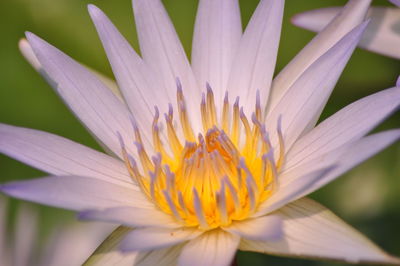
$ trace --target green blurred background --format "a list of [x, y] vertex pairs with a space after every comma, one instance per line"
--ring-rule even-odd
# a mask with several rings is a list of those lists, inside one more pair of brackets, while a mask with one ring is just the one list
[[[100, 150], [100, 148], [41, 77], [24, 61], [17, 48], [18, 40], [24, 36], [24, 31], [32, 31], [73, 57], [99, 71], [112, 76], [111, 70], [86, 9], [87, 3], [92, 3], [103, 9], [137, 50], [138, 46], [131, 9], [130, 0], [0, 0], [0, 122], [15, 125], [39, 129], [57, 134]], [[315, 193], [312, 196], [369, 237], [386, 250], [400, 257], [400, 145], [397, 143], [329, 185]], [[359, 98], [392, 86], [400, 73], [400, 61], [357, 49], [345, 70], [322, 116], [327, 116]], [[277, 64], [277, 72], [315, 35], [290, 24], [290, 17], [299, 12], [320, 7], [342, 5], [347, 1], [341, 0], [316, 0], [310, 1], [286, 0], [283, 29]], [[166, 7], [171, 16], [186, 50], [190, 54], [192, 34], [197, 2], [193, 0], [164, 0]], [[238, 252], [238, 265], [331, 265], [331, 263], [281, 258], [246, 252]], [[45, 174], [8, 158], [0, 154], [0, 183], [12, 180], [39, 177]], [[41, 216], [40, 236], [46, 236], [55, 224], [74, 219], [73, 213], [48, 207], [38, 206]], [[259, 0], [240, 0], [244, 26], [248, 21]], [[376, 130], [381, 130], [400, 126], [400, 114], [395, 114]], [[10, 224], [14, 221], [15, 209], [20, 201], [11, 200]], [[390, 5], [385, 1], [374, 1], [374, 5]]]

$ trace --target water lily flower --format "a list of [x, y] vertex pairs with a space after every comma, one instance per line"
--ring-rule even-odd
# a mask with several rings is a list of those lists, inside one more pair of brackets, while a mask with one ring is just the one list
[[123, 225], [104, 242], [87, 263], [107, 265], [229, 265], [237, 249], [286, 256], [361, 262], [400, 264], [398, 259], [386, 253], [323, 206], [305, 196], [323, 186], [399, 139], [400, 129], [365, 135], [398, 108], [400, 103], [400, 87], [389, 88], [354, 102], [317, 125], [318, 119], [340, 75], [368, 25], [365, 16], [371, 1], [350, 0], [337, 16], [273, 79], [284, 6], [284, 0], [261, 0], [244, 32], [241, 25], [240, 12], [237, 0], [200, 0], [196, 19], [191, 64], [187, 57], [171, 22], [160, 0], [132, 0], [141, 52], [139, 56], [101, 10], [90, 4], [89, 10], [113, 70], [122, 98], [108, 88], [96, 74], [32, 33], [26, 33], [28, 43], [22, 46], [26, 54], [75, 114], [105, 149], [106, 154], [49, 133], [7, 125], [0, 125], [0, 152], [49, 173], [50, 177], [2, 184], [0, 190], [14, 197], [77, 211], [82, 219], [99, 220]]
[[[359, 43], [359, 47], [374, 52], [395, 58], [400, 59], [400, 31], [399, 27], [400, 19], [400, 8], [392, 7], [371, 7], [367, 15], [371, 20], [362, 38]], [[319, 32], [340, 12], [341, 8], [339, 7], [331, 7], [307, 11], [296, 15], [292, 19], [292, 23], [297, 26], [315, 32]], [[400, 6], [400, 0], [391, 0], [392, 3]]]
[[[59, 265], [81, 265], [90, 255], [112, 230], [115, 226], [103, 223], [89, 223], [65, 222], [52, 228], [53, 233], [46, 241], [45, 246], [39, 247], [38, 231], [40, 222], [40, 218], [36, 209], [30, 205], [26, 204], [20, 204], [17, 209], [17, 213], [13, 230], [7, 230], [7, 220], [9, 222], [8, 199], [0, 195], [0, 257], [2, 266], [17, 266], [40, 265], [44, 266]], [[11, 236], [10, 231], [14, 232]]]

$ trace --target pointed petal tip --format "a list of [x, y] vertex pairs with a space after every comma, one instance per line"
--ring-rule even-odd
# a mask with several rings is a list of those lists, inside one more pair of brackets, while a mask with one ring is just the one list
[[20, 50], [25, 50], [28, 46], [29, 48], [29, 44], [26, 38], [21, 38], [18, 42], [18, 46]]
[[47, 44], [47, 46], [51, 44], [49, 44], [41, 38], [35, 34], [31, 32], [27, 31], [25, 34], [26, 39], [29, 45], [31, 50], [35, 56], [36, 59], [38, 57], [37, 54], [39, 50], [46, 47]]
[[93, 19], [98, 16], [104, 16], [104, 14], [101, 9], [96, 6], [97, 5], [92, 4], [88, 4], [87, 7], [89, 13], [92, 19]]
[[83, 211], [78, 213], [76, 216], [78, 220], [83, 220], [85, 221], [92, 220], [92, 215], [91, 215], [93, 211], [91, 210], [85, 210]]
[[20, 52], [26, 60], [30, 63], [32, 67], [38, 71], [40, 71], [41, 67], [41, 65], [36, 56], [31, 46], [26, 38], [21, 38], [18, 43], [18, 47]]
[[400, 76], [399, 76], [396, 82], [396, 87], [400, 87]]
[[93, 11], [98, 9], [96, 5], [92, 4], [88, 4], [87, 7], [89, 11]]
[[38, 39], [40, 38], [33, 33], [28, 31], [27, 31], [25, 32], [25, 36], [27, 40], [29, 43], [34, 40], [37, 39]]
[[331, 21], [327, 19], [326, 18], [327, 15], [322, 12], [331, 8], [324, 8], [322, 9], [318, 9], [310, 10], [294, 14], [290, 19], [291, 24], [301, 28], [313, 31], [313, 27], [314, 28], [316, 24], [321, 24], [325, 22], [325, 19]]
[[307, 12], [298, 13], [292, 16], [290, 19], [291, 24], [292, 24], [298, 27], [302, 28], [306, 28], [308, 25], [307, 21], [304, 21], [305, 18], [307, 20], [308, 15], [310, 11], [305, 11]]
[[25, 36], [29, 44], [34, 52], [36, 51], [37, 47], [46, 43], [44, 40], [35, 34], [31, 32], [27, 31], [26, 33], [25, 31]]

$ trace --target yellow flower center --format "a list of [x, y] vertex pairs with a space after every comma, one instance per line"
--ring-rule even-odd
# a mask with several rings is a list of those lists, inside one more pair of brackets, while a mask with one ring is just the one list
[[147, 196], [160, 210], [173, 216], [177, 221], [185, 226], [196, 226], [202, 229], [210, 229], [222, 226], [227, 226], [234, 221], [246, 219], [255, 212], [260, 203], [266, 200], [274, 191], [277, 185], [277, 173], [282, 165], [284, 158], [284, 151], [282, 135], [278, 127], [280, 154], [276, 160], [264, 125], [260, 122], [262, 118], [259, 95], [257, 95], [257, 103], [250, 123], [239, 104], [239, 98], [231, 106], [226, 93], [220, 118], [218, 122], [213, 93], [209, 85], [203, 97], [200, 108], [204, 132], [195, 138], [186, 110], [185, 101], [179, 81], [178, 83], [177, 99], [179, 120], [185, 144], [182, 143], [175, 128], [172, 107], [165, 116], [168, 146], [164, 146], [160, 137], [159, 120], [159, 113], [157, 107], [153, 123], [153, 145], [156, 155], [150, 158], [144, 147], [139, 130], [135, 125], [135, 136], [141, 168], [132, 157], [128, 155], [121, 141], [126, 164], [133, 179]]

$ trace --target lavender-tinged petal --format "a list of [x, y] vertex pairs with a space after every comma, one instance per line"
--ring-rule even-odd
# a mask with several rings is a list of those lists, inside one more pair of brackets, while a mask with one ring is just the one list
[[[295, 168], [290, 171], [283, 173], [279, 176], [280, 180], [280, 184], [278, 190], [267, 200], [261, 204], [258, 211], [254, 216], [261, 216], [274, 211], [293, 201], [305, 196], [315, 191], [330, 182], [334, 180], [346, 172], [400, 139], [400, 129], [375, 134], [341, 147]], [[320, 170], [325, 168], [330, 170], [324, 172]], [[312, 174], [317, 172], [317, 176]]]
[[234, 58], [237, 52], [242, 34], [242, 27], [238, 0], [224, 0], [220, 1], [206, 0], [200, 0], [198, 8], [194, 32], [192, 48], [192, 62], [193, 70], [195, 74], [200, 88], [204, 88], [207, 81], [210, 84], [214, 92], [216, 104], [219, 105], [222, 103], [224, 94], [227, 88], [227, 84], [230, 71], [232, 67]]
[[322, 156], [327, 153], [353, 141], [357, 140], [366, 134], [387, 117], [400, 107], [400, 87], [384, 90], [369, 96], [363, 98], [353, 103], [342, 109], [330, 117], [326, 119], [304, 136], [299, 139], [293, 146], [286, 156], [286, 162], [283, 169], [284, 173], [297, 165], [302, 164]]
[[368, 263], [389, 264], [399, 265], [400, 260], [387, 254], [365, 237], [332, 213], [327, 209], [311, 199], [304, 198], [287, 205], [276, 212], [283, 220], [284, 238], [280, 241], [260, 241], [242, 240], [239, 249], [246, 251], [258, 252], [283, 256], [341, 261], [349, 263], [357, 263], [364, 262]]
[[[125, 139], [130, 139], [133, 134], [133, 130], [130, 124], [129, 112], [126, 106], [93, 74], [84, 67], [48, 43], [31, 33], [27, 33], [26, 36], [44, 70], [44, 74], [49, 82], [66, 103], [87, 128], [107, 147], [115, 154], [122, 156], [121, 150], [116, 136], [116, 132], [120, 132]], [[128, 151], [134, 152], [133, 143], [129, 142]]]
[[63, 176], [57, 177], [51, 176], [49, 177], [41, 178], [24, 181], [19, 181], [7, 183], [0, 186], [0, 191], [10, 196], [46, 205], [73, 210], [80, 211], [88, 209], [99, 209], [121, 206], [131, 206], [139, 208], [154, 208], [152, 203], [139, 191], [135, 191], [131, 189], [93, 178], [76, 176]]
[[[393, 26], [400, 21], [400, 9], [391, 7], [373, 7], [369, 9], [367, 16], [371, 21], [359, 43], [359, 47], [374, 52], [399, 59], [400, 59], [400, 32]], [[320, 32], [340, 11], [340, 7], [333, 7], [331, 8], [326, 8], [313, 10], [295, 15], [292, 19], [292, 23], [300, 27], [316, 32]]]
[[46, 132], [0, 124], [0, 152], [15, 159], [53, 175], [73, 175], [93, 177], [102, 180], [117, 184], [123, 185], [137, 191], [137, 187], [132, 182], [128, 172], [123, 162], [119, 160], [69, 140]]
[[278, 75], [274, 80], [272, 84], [270, 100], [268, 107], [269, 112], [274, 108], [292, 85], [312, 63], [324, 54], [350, 31], [364, 20], [371, 0], [366, 0], [362, 1], [356, 0], [350, 0], [335, 19], [320, 33], [299, 52], [296, 56]]
[[84, 265], [108, 265], [131, 266], [133, 265], [138, 266], [147, 266], [151, 265], [166, 266], [175, 265], [177, 264], [177, 260], [182, 248], [182, 244], [154, 250], [137, 252], [130, 252], [128, 253], [120, 251], [120, 247], [121, 243], [127, 234], [133, 230], [129, 228], [120, 226], [106, 239], [86, 261]]
[[158, 106], [162, 113], [167, 111], [168, 106], [167, 93], [156, 75], [143, 61], [137, 54], [126, 40], [102, 11], [93, 5], [89, 5], [88, 9], [100, 37], [118, 83], [121, 89], [125, 99], [131, 111], [134, 115], [135, 119], [143, 133], [143, 137], [147, 139], [151, 136], [151, 128], [150, 123], [153, 119], [154, 105]]
[[211, 265], [226, 266], [230, 265], [235, 255], [240, 239], [239, 237], [218, 229], [216, 230], [207, 232], [200, 236], [194, 239], [184, 246], [182, 252], [179, 257], [178, 262], [178, 266], [184, 266], [188, 265], [195, 266]]
[[[28, 62], [34, 69], [40, 73], [44, 72], [43, 68], [40, 63], [32, 49], [32, 48], [29, 43], [25, 38], [21, 38], [18, 44], [19, 49], [21, 53]], [[100, 81], [105, 85], [122, 101], [123, 101], [120, 91], [115, 81], [104, 75], [95, 70], [88, 68], [88, 70], [95, 74]]]
[[[277, 125], [280, 118], [282, 123], [282, 129], [286, 150], [289, 150], [295, 141], [310, 128], [314, 126], [322, 111], [335, 85], [367, 25], [366, 21], [350, 32], [318, 59], [294, 82], [281, 99], [272, 110], [266, 121], [266, 125]], [[271, 142], [275, 148], [279, 144], [277, 130], [270, 132]]]
[[190, 103], [186, 106], [193, 121], [192, 126], [196, 133], [200, 131], [201, 120], [199, 115], [198, 108], [201, 99], [199, 90], [192, 70], [186, 55], [172, 23], [161, 1], [162, 0], [132, 0], [140, 47], [144, 61], [153, 69], [162, 80], [168, 94], [168, 101], [176, 107], [176, 78], [180, 78], [186, 99], [190, 99]]
[[101, 210], [90, 210], [84, 211], [79, 214], [79, 218], [85, 220], [96, 220], [118, 224], [120, 224], [131, 227], [150, 227], [173, 228], [182, 226], [174, 220], [171, 215], [166, 214], [157, 209], [147, 209], [131, 207], [124, 206], [122, 207], [118, 207]]
[[338, 167], [335, 168], [325, 176], [316, 182], [301, 194], [304, 196], [315, 191], [343, 174], [371, 157], [399, 140], [400, 138], [400, 129], [396, 129], [374, 134], [363, 138], [360, 140], [353, 143], [347, 148], [338, 149], [335, 155], [334, 151], [330, 155], [329, 153], [324, 156], [325, 158], [316, 159], [314, 162], [308, 165], [326, 164], [329, 160], [333, 161], [332, 157], [338, 157], [337, 154], [343, 154], [337, 161]]
[[246, 115], [250, 115], [254, 110], [256, 102], [256, 91], [260, 91], [262, 111], [267, 103], [276, 60], [280, 37], [281, 28], [284, 5], [284, 1], [280, 0], [261, 0], [245, 31], [240, 44], [238, 52], [234, 61], [228, 84], [228, 89], [231, 97], [239, 96], [245, 110]]

